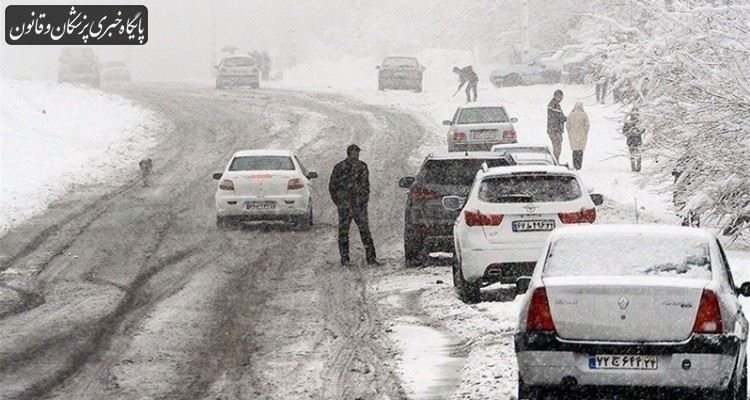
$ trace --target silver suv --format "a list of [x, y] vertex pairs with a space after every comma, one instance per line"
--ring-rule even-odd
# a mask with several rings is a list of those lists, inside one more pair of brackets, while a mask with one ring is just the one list
[[447, 209], [442, 206], [442, 198], [446, 196], [466, 196], [469, 192], [477, 172], [486, 161], [489, 167], [515, 165], [513, 159], [507, 153], [477, 152], [469, 152], [446, 155], [427, 155], [416, 176], [401, 177], [399, 187], [409, 189], [406, 201], [404, 219], [404, 245], [406, 266], [421, 266], [428, 260], [429, 251], [453, 252], [453, 226], [460, 211]]

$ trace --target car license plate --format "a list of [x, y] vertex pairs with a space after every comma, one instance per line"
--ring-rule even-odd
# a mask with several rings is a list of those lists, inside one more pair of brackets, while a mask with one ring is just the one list
[[658, 369], [658, 361], [657, 356], [653, 355], [591, 355], [589, 358], [589, 369], [640, 370], [654, 370]]
[[476, 131], [471, 133], [471, 138], [474, 140], [492, 140], [497, 139], [497, 131]]
[[272, 201], [249, 201], [245, 203], [245, 206], [247, 210], [271, 210], [276, 208], [276, 203]]
[[513, 232], [520, 232], [543, 231], [550, 231], [555, 228], [555, 224], [554, 220], [529, 220], [525, 221], [513, 221], [512, 226]]

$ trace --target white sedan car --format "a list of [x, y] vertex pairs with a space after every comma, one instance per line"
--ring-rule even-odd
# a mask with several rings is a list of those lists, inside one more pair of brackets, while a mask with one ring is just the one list
[[443, 207], [450, 209], [464, 208], [454, 224], [454, 246], [453, 278], [458, 295], [464, 302], [472, 303], [480, 301], [480, 287], [495, 283], [515, 283], [518, 277], [530, 275], [549, 234], [556, 227], [567, 224], [593, 223], [596, 218], [595, 205], [601, 204], [602, 195], [589, 195], [575, 172], [560, 166], [511, 166], [499, 168], [484, 168], [478, 172], [465, 205], [459, 196], [447, 196], [443, 198]]
[[223, 173], [214, 173], [213, 178], [219, 181], [215, 199], [218, 227], [236, 226], [243, 221], [282, 221], [291, 222], [300, 228], [309, 228], [313, 222], [312, 190], [309, 180], [317, 177], [317, 173], [307, 171], [298, 158], [293, 152], [284, 150], [245, 150], [234, 153]]
[[443, 125], [449, 126], [447, 137], [448, 148], [449, 152], [458, 151], [487, 151], [496, 144], [517, 142], [517, 134], [513, 125], [518, 119], [509, 117], [504, 107], [499, 105], [474, 103], [470, 103], [457, 108], [452, 120], [443, 121]]
[[492, 146], [491, 151], [494, 152], [503, 152], [509, 154], [514, 160], [517, 165], [558, 165], [558, 163], [554, 157], [552, 151], [548, 145], [538, 145], [513, 143], [515, 144], [501, 144]]
[[610, 393], [636, 390], [645, 398], [644, 392], [681, 391], [679, 395], [659, 398], [747, 399], [746, 345], [748, 326], [737, 295], [750, 296], [750, 282], [736, 288], [722, 245], [712, 234], [696, 228], [650, 225], [592, 225], [558, 229], [551, 234], [531, 278], [520, 278], [518, 288], [529, 287], [522, 302], [515, 342], [519, 371], [519, 399], [540, 399], [562, 390], [568, 393], [586, 388]]

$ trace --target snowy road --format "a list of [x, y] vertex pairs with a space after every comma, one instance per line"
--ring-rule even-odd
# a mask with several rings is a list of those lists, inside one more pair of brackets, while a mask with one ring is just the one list
[[[409, 115], [326, 96], [276, 91], [222, 92], [199, 86], [157, 85], [131, 88], [121, 92], [171, 123], [152, 156], [157, 174], [152, 189], [134, 183], [108, 191], [83, 186], [44, 213], [0, 239], [3, 255], [0, 278], [0, 355], [0, 398], [91, 399], [111, 398], [126, 399], [305, 399], [401, 398], [402, 392], [380, 316], [367, 290], [367, 283], [399, 268], [403, 195], [394, 183], [409, 170], [406, 162], [424, 131]], [[311, 232], [294, 232], [279, 228], [221, 232], [215, 226], [212, 172], [221, 170], [233, 150], [271, 146], [295, 147], [310, 170], [318, 171], [322, 178], [314, 181], [317, 225]], [[353, 256], [360, 264], [348, 270], [338, 266], [333, 207], [326, 195], [327, 175], [350, 141], [362, 146], [362, 158], [370, 164], [373, 193], [371, 223], [385, 267], [364, 268], [362, 250], [355, 247]]]

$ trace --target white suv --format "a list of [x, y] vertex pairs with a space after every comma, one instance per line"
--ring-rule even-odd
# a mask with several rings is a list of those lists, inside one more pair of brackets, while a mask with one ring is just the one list
[[309, 228], [313, 221], [312, 193], [310, 180], [317, 177], [317, 172], [308, 172], [293, 152], [284, 150], [245, 150], [234, 153], [223, 173], [214, 173], [213, 178], [219, 181], [215, 198], [218, 227], [237, 227], [241, 221], [282, 221], [291, 222], [300, 228]]
[[589, 195], [576, 173], [561, 166], [513, 166], [500, 168], [484, 168], [478, 172], [464, 205], [462, 197], [448, 196], [443, 199], [443, 207], [450, 209], [463, 209], [454, 225], [454, 243], [455, 247], [453, 267], [454, 284], [461, 300], [468, 303], [478, 302], [480, 298], [480, 287], [495, 283], [515, 283], [518, 277], [530, 275], [549, 234], [556, 227], [567, 224], [593, 223], [596, 218], [595, 205], [601, 204], [602, 195]]
[[680, 391], [674, 394], [657, 398], [692, 399], [747, 399], [746, 341], [749, 328], [737, 295], [750, 296], [750, 282], [736, 288], [724, 251], [715, 236], [697, 228], [651, 225], [602, 225], [561, 228], [551, 234], [531, 278], [518, 279], [518, 289], [528, 291], [522, 301], [515, 341], [519, 372], [518, 398], [523, 399], [542, 399], [563, 391], [567, 394], [583, 389], [598, 389], [603, 392], [623, 394], [634, 388], [641, 398], [654, 398], [648, 392]]

